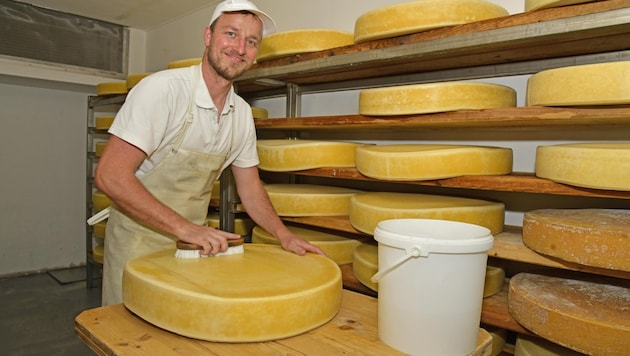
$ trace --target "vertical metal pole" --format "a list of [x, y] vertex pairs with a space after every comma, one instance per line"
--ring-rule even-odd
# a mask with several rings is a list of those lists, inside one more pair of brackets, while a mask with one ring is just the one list
[[220, 196], [219, 219], [219, 226], [221, 230], [234, 233], [235, 229], [235, 215], [237, 211], [237, 204], [238, 204], [236, 192], [236, 185], [230, 168], [224, 170], [220, 178]]

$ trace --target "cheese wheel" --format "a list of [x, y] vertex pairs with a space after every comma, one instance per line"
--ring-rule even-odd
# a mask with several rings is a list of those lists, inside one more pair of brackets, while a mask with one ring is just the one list
[[144, 78], [152, 74], [151, 72], [148, 72], [144, 73], [140, 73], [128, 75], [126, 81], [126, 85], [128, 90], [132, 89], [132, 88], [136, 85]]
[[362, 145], [357, 143], [328, 141], [272, 139], [270, 140], [257, 140], [257, 150], [260, 162], [258, 168], [269, 171], [292, 171], [326, 167], [355, 167], [356, 148]]
[[257, 107], [251, 107], [252, 111], [253, 118], [256, 119], [267, 119], [268, 117], [268, 112], [266, 109]]
[[301, 256], [285, 251], [280, 246], [245, 244], [243, 254], [193, 259], [181, 259], [174, 257], [175, 250], [167, 250], [131, 260], [126, 264], [123, 275], [123, 304], [135, 314], [156, 326], [187, 337], [218, 342], [256, 342], [284, 338], [302, 333], [324, 324], [333, 318], [340, 308], [342, 285], [341, 272], [337, 264], [325, 257], [311, 253]]
[[92, 259], [98, 263], [103, 264], [104, 262], [104, 245], [102, 244], [97, 244], [93, 246], [92, 253]]
[[[336, 234], [321, 231], [293, 226], [286, 226], [289, 230], [310, 243], [321, 248], [328, 257], [340, 265], [352, 263], [353, 255], [355, 248], [361, 244], [360, 240], [349, 238]], [[279, 241], [264, 229], [256, 225], [252, 232], [252, 243], [279, 245]]]
[[[254, 223], [251, 219], [247, 218], [238, 218], [238, 217], [234, 219], [234, 233], [238, 234], [242, 236], [247, 236], [251, 235], [253, 227], [254, 227]], [[206, 225], [212, 227], [216, 229], [220, 229], [220, 217], [218, 213], [212, 213], [207, 216], [206, 221]]]
[[109, 82], [101, 83], [97, 84], [96, 91], [98, 96], [104, 95], [123, 94], [127, 94], [127, 86], [126, 81], [120, 81], [118, 82]]
[[447, 178], [468, 175], [501, 175], [510, 173], [512, 169], [512, 150], [508, 148], [477, 146], [430, 144], [397, 144], [395, 145], [369, 145], [357, 147], [356, 154], [356, 168], [364, 175], [376, 179], [409, 181]]
[[93, 192], [92, 197], [93, 210], [98, 211], [105, 209], [111, 205], [111, 201], [109, 197], [104, 193], [98, 190]]
[[349, 32], [327, 29], [299, 29], [279, 32], [266, 36], [259, 46], [258, 53], [256, 60], [259, 62], [285, 56], [304, 53], [316, 52], [338, 47], [350, 45], [354, 44], [354, 34]]
[[115, 116], [100, 116], [95, 118], [95, 128], [99, 130], [106, 130], [110, 128], [115, 118]]
[[535, 165], [536, 175], [553, 181], [581, 187], [610, 190], [630, 191], [630, 146], [630, 142], [619, 142], [615, 143], [578, 143], [541, 146], [537, 148]]
[[507, 343], [508, 331], [504, 329], [492, 326], [486, 326], [488, 325], [482, 327], [489, 333], [492, 338], [492, 348], [491, 353], [487, 356], [496, 356], [502, 353]]
[[473, 22], [510, 15], [507, 10], [490, 2], [481, 0], [452, 0], [448, 1], [438, 0], [421, 0], [402, 3], [372, 10], [360, 16], [355, 22], [354, 37], [355, 43], [410, 34], [447, 26]]
[[103, 142], [96, 142], [95, 145], [95, 156], [98, 157], [102, 156], [102, 154], [107, 144], [107, 141]]
[[527, 335], [519, 334], [516, 339], [514, 351], [514, 356], [578, 356], [583, 354], [572, 350], [538, 337]]
[[630, 281], [599, 276], [593, 276], [588, 280], [586, 276], [565, 278], [527, 273], [520, 273], [511, 278], [509, 285], [508, 300], [509, 313], [521, 325], [534, 333], [553, 342], [582, 353], [602, 355], [626, 355], [630, 349], [630, 286]]
[[596, 105], [615, 105], [630, 104], [630, 60], [621, 62], [616, 62], [592, 64], [551, 69], [534, 74], [528, 79], [526, 96], [527, 106], [573, 106]]
[[483, 295], [484, 298], [489, 297], [496, 294], [502, 290], [505, 280], [505, 271], [501, 268], [493, 266], [487, 266], [486, 271], [484, 284]]
[[596, 1], [600, 0], [525, 0], [525, 11], [530, 11], [548, 8], [565, 6], [578, 4]]
[[373, 244], [361, 243], [355, 250], [353, 254], [353, 273], [359, 282], [374, 291], [378, 292], [378, 283], [372, 282], [371, 277], [378, 272], [378, 246]]
[[172, 61], [167, 64], [167, 68], [169, 69], [180, 68], [188, 67], [200, 64], [202, 59], [201, 57], [197, 58], [191, 58]]
[[106, 230], [107, 220], [104, 220], [99, 222], [92, 226], [92, 228], [93, 236], [97, 238], [101, 239], [105, 238], [106, 234]]
[[536, 252], [578, 264], [617, 270], [630, 271], [630, 210], [614, 209], [541, 209], [524, 213], [522, 238], [525, 245]]
[[373, 235], [375, 227], [380, 221], [392, 219], [417, 218], [457, 221], [479, 225], [488, 228], [492, 234], [498, 234], [503, 230], [504, 220], [504, 204], [500, 203], [474, 199], [447, 196], [405, 193], [381, 192], [366, 193], [356, 194], [350, 198], [350, 210], [349, 215], [350, 223], [358, 230], [368, 234]]
[[335, 216], [348, 215], [350, 202], [350, 198], [361, 191], [348, 188], [329, 186], [306, 184], [269, 184], [264, 186], [268, 194], [274, 208], [279, 216]]
[[383, 116], [419, 114], [443, 112], [471, 109], [485, 109], [511, 107], [516, 106], [516, 93], [514, 89], [501, 85], [485, 83], [463, 82], [447, 82], [443, 83], [436, 83], [420, 84], [378, 88], [362, 90], [359, 94], [359, 112], [363, 115]]

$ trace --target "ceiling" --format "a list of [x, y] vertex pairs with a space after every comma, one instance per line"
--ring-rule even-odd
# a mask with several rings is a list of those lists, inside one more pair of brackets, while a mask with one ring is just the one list
[[213, 6], [222, 0], [20, 0], [20, 2], [29, 3], [40, 7], [73, 14], [144, 30], [148, 30], [156, 27], [205, 7]]

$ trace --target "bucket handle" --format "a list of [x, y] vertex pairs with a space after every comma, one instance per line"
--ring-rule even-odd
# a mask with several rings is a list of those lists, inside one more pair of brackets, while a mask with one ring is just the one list
[[411, 258], [426, 257], [429, 255], [428, 251], [424, 251], [421, 247], [416, 245], [410, 248], [405, 248], [405, 254], [391, 265], [385, 268], [380, 270], [375, 274], [371, 278], [371, 282], [375, 283], [379, 282], [384, 276], [403, 263]]

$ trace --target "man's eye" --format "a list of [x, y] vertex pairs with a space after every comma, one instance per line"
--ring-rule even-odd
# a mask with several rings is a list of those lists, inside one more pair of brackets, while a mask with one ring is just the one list
[[247, 44], [250, 46], [254, 47], [258, 47], [258, 42], [254, 40], [249, 40], [248, 39]]
[[229, 37], [234, 37], [236, 36], [235, 32], [229, 31], [225, 33], [227, 34], [226, 35]]

